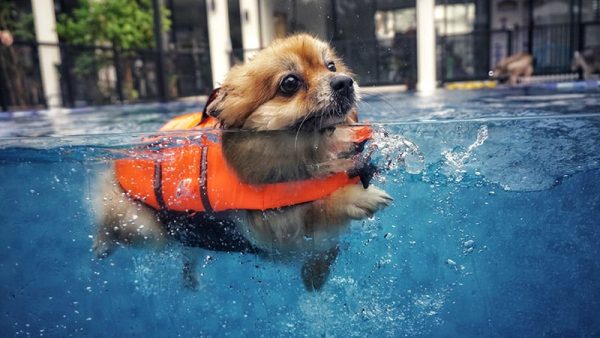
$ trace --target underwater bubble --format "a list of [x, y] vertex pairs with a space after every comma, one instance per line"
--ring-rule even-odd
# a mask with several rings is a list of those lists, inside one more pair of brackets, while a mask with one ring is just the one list
[[469, 248], [473, 247], [475, 243], [474, 240], [468, 240], [463, 243], [464, 248]]

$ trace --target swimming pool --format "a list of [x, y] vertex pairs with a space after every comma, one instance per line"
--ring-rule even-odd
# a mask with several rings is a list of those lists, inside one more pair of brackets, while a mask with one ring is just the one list
[[[374, 180], [395, 198], [394, 205], [365, 222], [354, 222], [343, 240], [342, 249], [329, 280], [320, 293], [306, 293], [299, 279], [298, 266], [269, 262], [250, 255], [207, 252], [199, 267], [200, 289], [195, 293], [181, 286], [181, 250], [176, 245], [158, 254], [134, 249], [120, 250], [104, 262], [95, 260], [90, 249], [93, 224], [88, 202], [93, 196], [91, 178], [103, 168], [116, 150], [129, 148], [175, 113], [200, 109], [195, 104], [157, 105], [57, 113], [31, 112], [1, 117], [0, 124], [1, 228], [0, 261], [1, 331], [7, 335], [84, 336], [469, 336], [594, 336], [600, 334], [600, 260], [600, 91], [571, 92], [514, 90], [458, 92], [438, 91], [433, 97], [402, 93], [367, 96], [361, 106], [364, 120], [375, 121], [376, 129], [388, 133], [378, 138], [382, 150], [376, 161], [384, 163], [383, 153], [409, 149], [405, 163], [393, 166]], [[401, 135], [419, 148], [396, 147]]]

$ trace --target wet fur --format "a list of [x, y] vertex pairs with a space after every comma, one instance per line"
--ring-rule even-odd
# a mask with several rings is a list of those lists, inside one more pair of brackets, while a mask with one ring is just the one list
[[[205, 111], [220, 121], [223, 129], [251, 130], [223, 133], [223, 151], [226, 161], [238, 174], [242, 181], [253, 184], [275, 183], [327, 176], [332, 173], [352, 169], [353, 144], [348, 131], [338, 127], [356, 121], [355, 103], [358, 98], [358, 87], [354, 84], [354, 94], [341, 97], [332, 92], [330, 84], [332, 76], [350, 73], [341, 61], [325, 43], [305, 34], [277, 41], [271, 47], [259, 52], [251, 62], [235, 67], [229, 72], [220, 89], [212, 94]], [[232, 223], [236, 233], [243, 237], [234, 251], [242, 251], [246, 244], [250, 250], [275, 259], [304, 259], [301, 275], [307, 290], [318, 290], [323, 286], [339, 250], [337, 246], [338, 236], [352, 219], [364, 219], [390, 203], [391, 197], [372, 185], [368, 190], [357, 184], [343, 187], [322, 200], [263, 212], [242, 210], [211, 214], [210, 219], [219, 227]], [[183, 229], [184, 239], [187, 231], [198, 237], [186, 245], [208, 247], [201, 242], [202, 232], [196, 229], [202, 227], [209, 217], [199, 220], [183, 217], [165, 217], [141, 203], [132, 200], [122, 191], [110, 171], [99, 178], [99, 196], [96, 203], [98, 230], [94, 242], [94, 250], [99, 257], [106, 257], [120, 245], [132, 245], [143, 244], [161, 248], [171, 237], [181, 239], [177, 232]], [[282, 95], [277, 91], [282, 77], [291, 73], [296, 74], [303, 79], [303, 87], [293, 95]], [[191, 259], [184, 264], [183, 274], [186, 285], [193, 287], [197, 284], [193, 272], [194, 263]], [[335, 62], [337, 72], [328, 71], [327, 62]], [[228, 250], [224, 248], [207, 248]]]

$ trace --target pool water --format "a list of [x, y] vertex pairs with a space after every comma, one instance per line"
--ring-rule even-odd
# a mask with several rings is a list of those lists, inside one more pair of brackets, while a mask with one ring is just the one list
[[321, 293], [306, 292], [299, 277], [299, 265], [273, 262], [245, 254], [202, 251], [197, 273], [200, 284], [197, 292], [184, 288], [181, 278], [182, 249], [175, 244], [160, 252], [131, 249], [120, 250], [106, 260], [98, 261], [90, 250], [94, 226], [90, 207], [94, 192], [93, 177], [106, 168], [116, 152], [130, 147], [176, 113], [201, 109], [201, 105], [162, 105], [65, 113], [32, 112], [0, 117], [0, 201], [0, 332], [7, 336], [33, 335], [48, 336], [359, 336], [600, 336], [600, 216], [600, 91], [560, 92], [517, 90], [458, 92], [439, 91], [433, 97], [410, 94], [384, 94], [366, 97], [361, 106], [363, 119], [374, 123], [379, 150], [374, 159], [384, 169], [373, 181], [395, 198], [394, 204], [371, 219], [354, 223], [342, 239], [342, 250]]

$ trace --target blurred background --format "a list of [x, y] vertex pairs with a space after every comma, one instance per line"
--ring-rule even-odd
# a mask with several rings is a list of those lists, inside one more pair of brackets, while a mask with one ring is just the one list
[[[267, 46], [274, 39], [298, 32], [307, 32], [330, 42], [355, 73], [361, 86], [400, 85], [411, 90], [417, 83], [417, 0], [77, 0], [0, 0], [0, 104], [2, 111], [174, 100], [208, 94], [230, 67], [251, 57], [253, 53]], [[573, 74], [571, 64], [574, 52], [600, 46], [600, 0], [435, 0], [428, 15], [433, 21], [435, 33], [435, 78], [438, 85], [454, 81], [483, 80], [498, 61], [506, 56], [525, 51], [535, 56], [535, 74]]]

